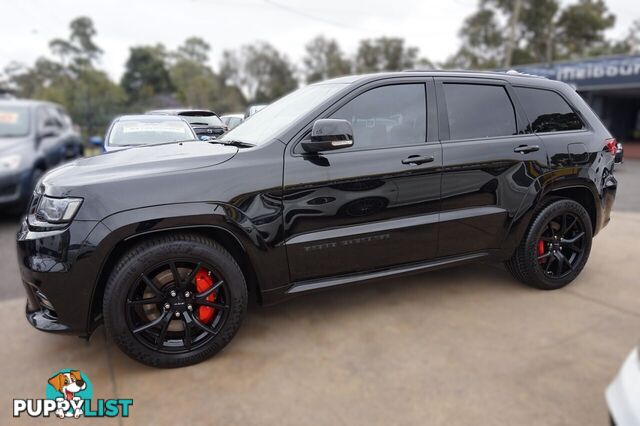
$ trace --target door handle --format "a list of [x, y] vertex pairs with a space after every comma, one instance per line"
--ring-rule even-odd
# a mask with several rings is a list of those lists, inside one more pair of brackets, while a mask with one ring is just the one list
[[421, 165], [419, 164], [429, 163], [434, 161], [434, 157], [432, 156], [428, 156], [412, 155], [407, 158], [402, 160], [401, 159], [402, 164], [408, 165], [410, 164]]
[[540, 147], [537, 145], [521, 145], [515, 148], [514, 147], [514, 152], [519, 153], [525, 154], [527, 153], [539, 151]]

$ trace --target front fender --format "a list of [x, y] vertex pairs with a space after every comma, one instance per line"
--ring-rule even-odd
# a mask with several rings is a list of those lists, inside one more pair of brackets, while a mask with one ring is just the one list
[[[110, 216], [101, 221], [85, 241], [85, 247], [93, 247], [93, 257], [100, 260], [92, 297], [92, 307], [96, 305], [94, 300], [102, 291], [115, 257], [120, 256], [119, 249], [138, 238], [162, 232], [175, 232], [193, 230], [216, 229], [224, 231], [235, 239], [246, 254], [256, 275], [258, 287], [263, 291], [283, 286], [289, 281], [288, 268], [284, 246], [272, 243], [269, 232], [264, 231], [264, 224], [256, 224], [239, 209], [229, 204], [216, 202], [196, 202], [155, 206], [124, 211]], [[274, 229], [280, 229], [281, 214], [277, 213], [272, 219]], [[91, 322], [95, 322], [97, 312], [91, 312], [88, 317]]]

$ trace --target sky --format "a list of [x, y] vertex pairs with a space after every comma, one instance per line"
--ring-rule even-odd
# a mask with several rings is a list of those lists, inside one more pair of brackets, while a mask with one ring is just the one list
[[[458, 32], [465, 17], [476, 11], [478, 0], [194, 0], [0, 0], [0, 70], [13, 60], [30, 65], [37, 57], [49, 55], [48, 42], [54, 38], [67, 38], [69, 34], [68, 25], [73, 18], [83, 15], [91, 17], [97, 30], [96, 43], [105, 51], [100, 64], [114, 79], [120, 79], [131, 46], [162, 43], [170, 49], [175, 49], [189, 36], [199, 36], [211, 44], [211, 65], [215, 68], [224, 49], [232, 49], [261, 40], [266, 40], [285, 53], [294, 64], [299, 64], [304, 54], [304, 45], [315, 36], [322, 35], [336, 39], [346, 53], [354, 53], [360, 39], [384, 36], [396, 36], [405, 38], [408, 44], [420, 48], [421, 54], [434, 62], [443, 61], [459, 47]], [[617, 17], [616, 25], [607, 35], [616, 38], [623, 37], [634, 20], [640, 18], [640, 0], [606, 0], [608, 7]], [[578, 0], [562, 0], [563, 4], [573, 3]]]

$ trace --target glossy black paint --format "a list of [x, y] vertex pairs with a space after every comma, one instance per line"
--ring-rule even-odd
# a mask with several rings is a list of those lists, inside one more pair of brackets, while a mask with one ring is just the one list
[[[565, 84], [542, 79], [494, 73], [405, 72], [341, 78], [346, 87], [312, 111], [283, 129], [278, 137], [254, 148], [240, 148], [199, 142], [136, 148], [76, 162], [46, 175], [42, 190], [51, 197], [83, 197], [85, 201], [72, 224], [61, 230], [37, 229], [25, 221], [18, 235], [18, 259], [29, 298], [28, 319], [37, 329], [88, 335], [100, 321], [102, 292], [111, 267], [120, 255], [135, 242], [159, 232], [200, 232], [218, 240], [236, 257], [263, 304], [275, 303], [304, 291], [480, 260], [500, 261], [509, 257], [524, 234], [536, 205], [549, 195], [560, 195], [581, 201], [591, 213], [596, 234], [608, 221], [617, 186], [613, 173], [614, 157], [602, 148], [610, 135], [580, 97]], [[351, 148], [312, 154], [301, 149], [316, 120], [328, 117], [356, 96], [378, 86], [409, 83], [423, 85], [426, 95], [426, 140], [415, 144], [360, 150], [357, 138]], [[513, 102], [519, 132], [511, 136], [470, 140], [451, 140], [442, 85], [450, 80], [504, 86]], [[588, 127], [584, 130], [543, 134], [527, 133], [528, 121], [511, 86], [543, 87], [557, 92], [571, 104]], [[36, 292], [42, 293], [55, 308], [55, 314], [42, 307]]]

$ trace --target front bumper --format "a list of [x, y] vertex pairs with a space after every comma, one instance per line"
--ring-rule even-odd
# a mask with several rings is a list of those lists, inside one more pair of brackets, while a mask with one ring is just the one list
[[612, 418], [616, 425], [620, 426], [633, 425], [640, 425], [640, 360], [637, 347], [628, 356], [615, 379], [608, 387], [605, 394], [608, 407]]
[[93, 292], [101, 264], [94, 255], [95, 247], [86, 240], [94, 228], [98, 228], [97, 222], [87, 221], [75, 221], [66, 229], [47, 231], [31, 231], [25, 219], [17, 236], [17, 250], [20, 273], [27, 296], [26, 317], [31, 325], [42, 331], [83, 335], [90, 333], [89, 320]]

